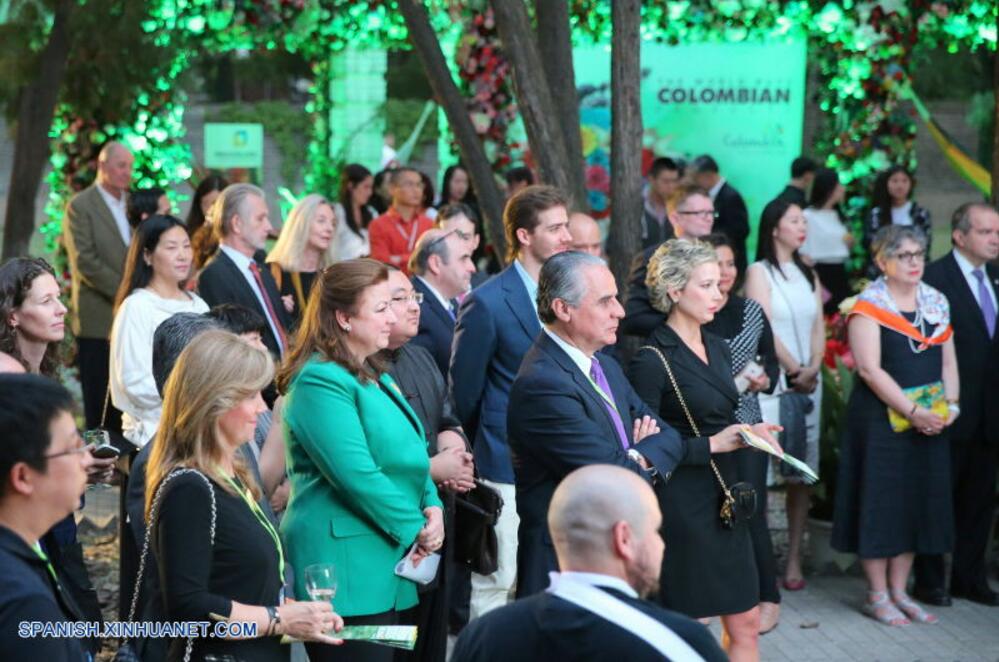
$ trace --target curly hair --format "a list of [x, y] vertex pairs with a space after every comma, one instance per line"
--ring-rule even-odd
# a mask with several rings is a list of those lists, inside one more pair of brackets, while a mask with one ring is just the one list
[[[11, 314], [23, 304], [35, 280], [46, 273], [56, 279], [56, 274], [47, 261], [42, 258], [14, 257], [0, 266], [0, 350], [15, 358], [24, 366], [26, 371], [31, 371], [22, 355], [17, 342], [15, 329], [10, 324]], [[45, 352], [39, 368], [40, 375], [54, 376], [60, 362], [60, 342], [50, 342]]]
[[650, 304], [657, 310], [669, 315], [675, 303], [669, 296], [670, 290], [681, 290], [685, 288], [694, 269], [702, 264], [718, 261], [716, 252], [710, 244], [696, 239], [672, 239], [659, 246], [649, 260], [646, 284], [649, 290]]

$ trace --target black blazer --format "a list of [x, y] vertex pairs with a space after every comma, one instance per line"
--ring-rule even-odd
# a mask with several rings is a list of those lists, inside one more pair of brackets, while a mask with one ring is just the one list
[[431, 354], [442, 376], [446, 379], [450, 362], [452, 344], [455, 326], [455, 318], [441, 304], [436, 295], [417, 277], [413, 277], [412, 281], [415, 291], [423, 293], [424, 300], [421, 304], [419, 327], [417, 336], [413, 338], [411, 342], [424, 348]]
[[668, 218], [665, 219], [663, 225], [660, 225], [658, 219], [646, 209], [644, 208], [642, 220], [643, 227], [642, 244], [643, 248], [656, 247], [665, 241], [674, 237], [674, 232], [672, 224]]
[[648, 288], [646, 282], [649, 262], [659, 244], [648, 247], [634, 256], [628, 278], [628, 288], [625, 303], [625, 316], [620, 323], [621, 333], [637, 336], [644, 339], [657, 327], [665, 321], [666, 315], [652, 307]]
[[[199, 276], [198, 291], [201, 297], [211, 306], [227, 303], [239, 304], [253, 310], [267, 322], [268, 317], [246, 279], [234, 262], [220, 249], [207, 264]], [[262, 278], [268, 296], [280, 323], [286, 331], [290, 329], [293, 320], [286, 311], [275, 283], [268, 267], [258, 261]], [[280, 356], [279, 344], [272, 331], [269, 323], [266, 323], [262, 340], [273, 355]]]
[[[950, 437], [954, 443], [969, 442], [982, 437], [991, 445], [999, 445], [999, 408], [994, 405], [999, 384], [999, 331], [990, 339], [981, 309], [953, 254], [949, 253], [925, 267], [924, 281], [944, 294], [949, 301], [960, 380], [960, 399], [961, 415], [955, 420]], [[986, 272], [993, 290], [999, 295], [999, 269], [987, 263]]]
[[[492, 611], [468, 624], [458, 638], [451, 658], [452, 662], [530, 662], [544, 660], [627, 660], [631, 662], [662, 662], [663, 656], [651, 646], [628, 631], [579, 606], [547, 593], [541, 593]], [[691, 619], [644, 600], [630, 597], [612, 588], [601, 588], [610, 594], [665, 625], [690, 645], [707, 662], [722, 662], [728, 659], [706, 627]]]
[[718, 215], [713, 226], [713, 232], [723, 232], [733, 243], [735, 247], [737, 269], [740, 274], [744, 274], [747, 265], [746, 252], [746, 243], [749, 233], [749, 224], [748, 211], [743, 198], [739, 192], [727, 182], [725, 182], [714, 199], [714, 208]]
[[[546, 332], [542, 332], [526, 355], [511, 390], [507, 419], [508, 438], [514, 461], [518, 513], [520, 517], [517, 596], [523, 597], [544, 589], [548, 584], [547, 572], [558, 569], [547, 525], [547, 512], [554, 490], [564, 477], [575, 469], [592, 464], [612, 464], [646, 475], [622, 446], [605, 402], [571, 359]], [[684, 462], [708, 463], [708, 445], [685, 444], [671, 427], [660, 420], [661, 432], [645, 439], [635, 446], [664, 477]], [[607, 355], [599, 354], [598, 358], [608, 380], [631, 446], [634, 419], [647, 415], [659, 418], [634, 392], [616, 361]]]

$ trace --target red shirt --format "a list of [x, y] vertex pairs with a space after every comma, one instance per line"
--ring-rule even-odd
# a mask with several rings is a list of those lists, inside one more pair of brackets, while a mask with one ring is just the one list
[[408, 264], [410, 256], [419, 237], [433, 227], [433, 221], [421, 213], [417, 213], [407, 222], [393, 206], [386, 213], [374, 219], [369, 226], [370, 257], [396, 267], [409, 277]]

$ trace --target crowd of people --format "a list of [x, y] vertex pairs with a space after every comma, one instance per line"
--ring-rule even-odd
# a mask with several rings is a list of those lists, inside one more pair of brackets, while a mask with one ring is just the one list
[[[791, 165], [791, 182], [761, 212], [755, 261], [746, 253], [750, 222], [746, 204], [712, 157], [653, 160], [645, 190], [641, 250], [622, 293], [603, 257], [600, 225], [525, 167], [510, 170], [503, 220], [507, 252], [502, 260], [485, 236], [467, 170], [448, 167], [437, 199], [422, 172], [405, 166], [374, 175], [358, 163], [345, 166], [336, 199], [313, 193], [298, 200], [276, 232], [263, 189], [210, 176], [197, 187], [187, 221], [174, 217], [162, 190], [131, 191], [133, 154], [111, 142], [100, 153], [97, 180], [69, 201], [64, 228], [72, 300], [63, 302], [55, 272], [42, 258], [15, 258], [0, 266], [0, 373], [0, 392], [0, 595], [0, 648], [18, 657], [80, 661], [100, 650], [99, 636], [24, 638], [19, 622], [101, 622], [100, 605], [86, 570], [73, 516], [89, 483], [119, 483], [122, 518], [119, 621], [253, 623], [253, 637], [130, 637], [119, 649], [143, 660], [342, 660], [445, 660], [449, 633], [458, 635], [452, 660], [543, 659], [614, 651], [637, 659], [756, 660], [761, 636], [779, 624], [781, 592], [806, 588], [801, 544], [812, 490], [803, 474], [778, 461], [787, 452], [818, 473], [827, 314], [848, 306], [848, 334], [859, 377], [847, 407], [836, 482], [833, 546], [859, 556], [869, 589], [861, 610], [887, 627], [938, 621], [923, 605], [947, 606], [954, 596], [998, 606], [984, 563], [994, 504], [999, 416], [985, 396], [998, 386], [999, 212], [983, 202], [963, 204], [951, 219], [953, 250], [928, 266], [930, 215], [913, 201], [913, 175], [896, 166], [879, 175], [862, 237], [853, 237], [839, 208], [845, 195], [838, 174], [802, 156]], [[338, 637], [344, 626], [417, 625], [413, 652]], [[779, 570], [766, 517], [769, 485], [786, 489], [789, 549]], [[58, 382], [67, 320], [72, 327], [87, 443], [77, 430], [73, 397]], [[496, 505], [484, 531], [463, 529], [462, 509], [476, 508], [484, 494]], [[849, 261], [866, 246], [874, 279], [859, 287]], [[747, 446], [747, 433], [771, 446], [777, 458]], [[719, 644], [704, 625], [717, 616], [724, 631]], [[412, 576], [423, 563], [432, 570], [426, 583]]]

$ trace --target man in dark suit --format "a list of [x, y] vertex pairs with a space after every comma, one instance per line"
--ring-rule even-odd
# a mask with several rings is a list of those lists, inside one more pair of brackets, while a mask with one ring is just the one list
[[506, 603], [516, 578], [516, 553], [518, 518], [515, 503], [514, 473], [507, 441], [507, 408], [510, 389], [523, 357], [542, 329], [535, 304], [538, 277], [542, 264], [553, 255], [567, 250], [571, 242], [568, 226], [567, 199], [558, 190], [548, 186], [528, 186], [511, 197], [504, 210], [504, 221], [511, 264], [504, 271], [471, 292], [461, 305], [456, 326], [450, 369], [450, 384], [458, 416], [465, 431], [472, 436], [475, 461], [482, 479], [501, 494], [505, 504], [496, 527], [499, 569], [489, 577], [473, 574], [470, 616], [474, 618]]
[[433, 357], [442, 375], [446, 377], [449, 367], [457, 308], [456, 296], [469, 291], [471, 275], [476, 271], [471, 257], [473, 248], [471, 241], [460, 237], [457, 230], [449, 231], [434, 229], [426, 232], [417, 242], [410, 260], [409, 267], [414, 288], [421, 296], [418, 336], [412, 339], [415, 344], [424, 347]]
[[720, 175], [718, 164], [710, 155], [702, 155], [693, 161], [694, 182], [700, 187], [708, 191], [717, 213], [714, 229], [725, 233], [734, 244], [736, 255], [736, 265], [739, 273], [744, 275], [747, 264], [746, 243], [750, 231], [747, 207], [741, 194]]
[[[957, 209], [952, 218], [953, 252], [927, 266], [923, 280], [948, 296], [960, 381], [959, 413], [950, 430], [951, 463], [955, 530], [955, 545], [952, 557], [950, 594], [991, 606], [999, 606], [999, 595], [988, 586], [986, 567], [987, 544], [994, 519], [997, 454], [999, 447], [999, 410], [996, 406], [996, 390], [990, 386], [999, 370], [999, 334], [997, 330], [997, 296], [999, 292], [999, 270], [992, 263], [999, 255], [999, 212], [985, 203], [968, 203]], [[915, 564], [916, 585], [913, 595], [924, 602], [946, 607], [952, 602], [946, 588], [945, 563], [942, 555], [917, 557]]]
[[660, 157], [653, 160], [647, 178], [648, 185], [644, 197], [642, 228], [642, 248], [654, 247], [674, 236], [674, 230], [669, 213], [669, 202], [678, 187], [683, 174], [682, 166], [669, 157]]
[[551, 587], [545, 592], [503, 607], [470, 624], [458, 638], [451, 659], [455, 662], [528, 662], [553, 660], [618, 659], [637, 662], [669, 660], [721, 662], [728, 659], [705, 626], [679, 614], [664, 609], [643, 599], [657, 586], [665, 546], [658, 530], [663, 520], [653, 490], [633, 473], [615, 466], [596, 465], [578, 469], [566, 477], [554, 492], [547, 518], [561, 573], [553, 573]]
[[[658, 326], [665, 322], [665, 315], [651, 306], [646, 281], [648, 264], [653, 254], [661, 244], [656, 244], [646, 248], [633, 259], [628, 280], [628, 288], [625, 306], [625, 316], [621, 323], [621, 330], [624, 334], [637, 336], [644, 339]], [[703, 238], [712, 232], [716, 219], [715, 208], [706, 190], [696, 187], [687, 187], [680, 190], [676, 197], [675, 207], [670, 216], [673, 225], [680, 229], [681, 236], [688, 238]]]
[[803, 209], [807, 206], [807, 197], [818, 165], [810, 158], [803, 156], [794, 159], [791, 165], [791, 180], [776, 198], [795, 205]]
[[632, 388], [616, 361], [598, 350], [615, 343], [617, 327], [623, 311], [617, 300], [617, 289], [613, 275], [601, 259], [574, 251], [551, 257], [541, 270], [537, 302], [544, 329], [524, 359], [511, 391], [508, 413], [508, 434], [516, 472], [517, 508], [520, 516], [517, 597], [532, 595], [546, 587], [548, 573], [556, 569], [556, 559], [544, 520], [553, 494], [562, 479], [576, 468], [593, 464], [610, 464], [624, 467], [652, 481], [656, 475], [666, 478], [680, 462], [708, 463], [709, 451], [707, 444], [687, 442], [657, 417]]
[[[121, 143], [109, 142], [99, 152], [96, 182], [71, 198], [67, 206], [63, 232], [71, 276], [72, 326], [78, 349], [77, 357], [82, 390], [86, 426], [91, 429], [105, 425], [110, 429], [120, 429], [116, 421], [101, 422], [107, 392], [110, 351], [109, 338], [113, 317], [113, 303], [122, 278], [125, 260], [131, 238], [131, 230], [126, 215], [127, 195], [131, 185], [134, 157]], [[110, 408], [108, 414], [120, 416]]]
[[267, 321], [263, 342], [271, 353], [279, 357], [287, 350], [287, 330], [292, 322], [269, 269], [263, 266], [262, 259], [267, 238], [272, 229], [263, 191], [252, 184], [234, 184], [224, 188], [212, 211], [219, 217], [210, 219], [220, 240], [219, 250], [199, 276], [198, 292], [211, 307], [228, 302], [238, 304], [251, 309]]

